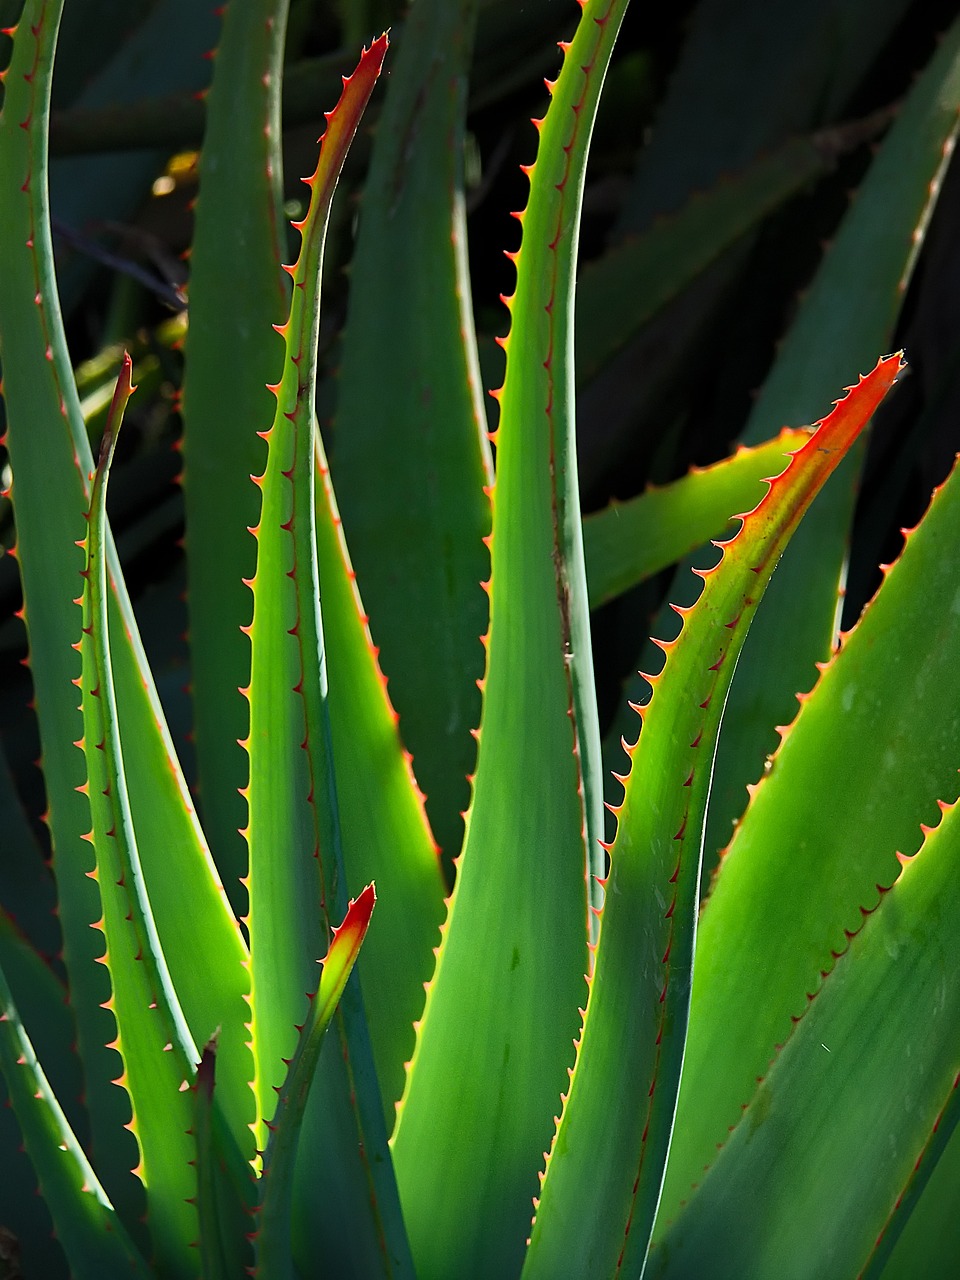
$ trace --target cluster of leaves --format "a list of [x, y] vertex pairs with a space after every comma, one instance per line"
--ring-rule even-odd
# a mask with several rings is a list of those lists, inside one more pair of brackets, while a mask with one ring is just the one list
[[[622, 0], [581, 0], [582, 15], [498, 0], [418, 0], [405, 15], [264, 0], [214, 9], [168, 0], [109, 25], [108, 57], [85, 40], [90, 7], [66, 5], [53, 83], [60, 3], [30, 0], [8, 16], [12, 50], [0, 116], [0, 333], [8, 474], [3, 514], [22, 591], [53, 860], [45, 862], [20, 680], [3, 689], [0, 1059], [10, 1103], [0, 1136], [12, 1170], [0, 1206], [9, 1271], [79, 1274], [258, 1275], [758, 1275], [950, 1273], [957, 1248], [943, 1230], [957, 1182], [956, 852], [956, 481], [945, 483], [858, 625], [837, 650], [837, 624], [866, 424], [903, 366], [888, 350], [948, 166], [960, 102], [960, 24], [906, 66], [904, 0], [788, 7], [707, 0], [643, 38]], [[327, 121], [319, 164], [287, 236], [282, 173], [306, 168], [294, 125], [336, 99], [345, 53], [398, 16], [372, 149], [359, 123], [387, 54], [387, 37], [371, 41]], [[853, 549], [869, 564], [932, 432], [921, 420], [865, 495]], [[836, 222], [836, 191], [867, 169], [748, 413], [744, 390], [764, 374], [811, 236]], [[956, 382], [956, 329], [946, 352], [918, 362], [934, 416]], [[171, 213], [198, 179], [188, 287], [181, 288]], [[511, 199], [524, 207], [514, 285], [490, 255]], [[134, 375], [145, 403], [120, 445], [110, 535], [105, 490]], [[87, 320], [101, 350], [75, 371], [66, 344]], [[630, 696], [622, 728], [611, 707], [623, 669], [647, 669]], [[666, 583], [681, 628], [659, 617], [648, 652], [639, 645]], [[170, 496], [160, 457], [177, 433], [183, 492]], [[92, 312], [93, 260], [124, 272]], [[762, 593], [801, 517], [836, 468], [782, 563], [744, 648]], [[141, 566], [160, 580], [132, 609], [124, 579]], [[665, 573], [713, 536], [720, 563]], [[356, 230], [346, 200], [330, 204], [338, 181], [363, 189]], [[136, 336], [157, 296], [179, 315]], [[175, 636], [185, 569], [190, 651]], [[135, 237], [114, 240], [154, 185]], [[537, 152], [515, 196], [510, 161]], [[322, 267], [326, 240], [350, 281]], [[132, 261], [132, 241], [151, 246], [151, 266]], [[511, 123], [542, 108], [535, 135]], [[852, 572], [856, 601], [875, 585]], [[653, 141], [637, 149], [656, 102]]]

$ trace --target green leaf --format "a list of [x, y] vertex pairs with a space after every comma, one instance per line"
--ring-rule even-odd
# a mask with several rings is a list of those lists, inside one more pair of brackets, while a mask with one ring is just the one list
[[337, 108], [330, 114], [318, 168], [311, 181], [311, 208], [300, 228], [303, 240], [299, 261], [289, 271], [294, 283], [289, 320], [279, 328], [287, 350], [281, 380], [272, 387], [277, 402], [273, 426], [265, 435], [268, 447], [266, 471], [256, 481], [262, 496], [261, 515], [255, 530], [258, 563], [252, 580], [253, 618], [250, 628], [249, 734], [243, 744], [249, 756], [248, 823], [245, 832], [251, 860], [248, 873], [252, 1024], [259, 1126], [272, 1111], [271, 1090], [283, 1079], [283, 1059], [292, 1052], [312, 963], [326, 948], [327, 913], [335, 900], [342, 861], [336, 795], [329, 750], [326, 673], [319, 614], [319, 592], [314, 533], [314, 455], [313, 400], [319, 308], [319, 275], [328, 211], [343, 160], [380, 69], [387, 42], [382, 40], [366, 51]]
[[246, 708], [238, 689], [248, 678], [250, 648], [239, 627], [249, 620], [249, 594], [242, 580], [254, 572], [256, 547], [247, 531], [257, 518], [257, 493], [249, 478], [263, 470], [265, 449], [258, 431], [274, 409], [266, 384], [275, 377], [282, 345], [271, 329], [289, 307], [282, 269], [281, 159], [279, 101], [287, 0], [259, 0], [255, 3], [227, 4], [209, 92], [191, 256], [190, 321], [186, 337], [182, 401], [184, 421], [183, 451], [192, 693], [201, 807], [205, 831], [232, 897], [245, 867], [245, 848], [239, 833], [245, 813], [239, 790], [245, 780], [246, 762], [238, 741], [246, 729]]
[[899, 355], [885, 359], [849, 393], [799, 450], [733, 539], [722, 545], [722, 562], [705, 574], [702, 594], [693, 608], [680, 610], [684, 627], [678, 639], [662, 646], [668, 658], [661, 674], [649, 678], [653, 694], [640, 713], [644, 723], [631, 762], [610, 860], [596, 961], [575, 1070], [547, 1167], [524, 1273], [525, 1280], [568, 1273], [595, 1276], [638, 1274], [643, 1270], [669, 1150], [686, 1035], [698, 908], [703, 826], [724, 703], [740, 649], [763, 592], [790, 537], [818, 491], [865, 426], [902, 367]]
[[[257, 563], [252, 589], [250, 722], [245, 744], [250, 762], [247, 829], [252, 1033], [260, 1147], [274, 1089], [281, 1085], [303, 1021], [313, 965], [326, 950], [331, 911], [346, 906], [346, 884], [328, 702], [326, 659], [320, 611], [315, 518], [316, 478], [314, 415], [322, 255], [330, 206], [343, 161], [378, 76], [388, 43], [385, 35], [365, 50], [327, 124], [306, 218], [299, 225], [302, 251], [290, 273], [294, 283], [289, 318], [279, 329], [287, 350], [281, 378], [273, 387], [277, 413], [267, 434], [267, 468], [258, 480], [263, 504], [256, 529]], [[310, 1135], [303, 1141], [295, 1217], [299, 1256], [319, 1234], [329, 1265], [370, 1275], [410, 1269], [365, 1018], [357, 989], [346, 993], [337, 1021], [337, 1051], [324, 1053], [304, 1121]]]
[[927, 835], [919, 855], [905, 862], [898, 881], [862, 907], [865, 918], [770, 1068], [709, 1172], [656, 1251], [650, 1274], [663, 1277], [773, 1275], [799, 1280], [812, 1274], [861, 1275], [920, 1159], [924, 1164], [946, 1105], [955, 1124], [960, 1050], [960, 1002], [953, 972], [960, 907], [956, 869], [960, 848], [960, 813], [944, 805], [943, 821]]
[[[484, 671], [480, 637], [487, 623], [487, 601], [479, 585], [490, 564], [482, 540], [490, 531], [490, 508], [484, 489], [493, 475], [479, 383], [467, 263], [463, 183], [464, 119], [477, 0], [417, 0], [399, 41], [361, 206], [358, 240], [350, 269], [349, 311], [344, 336], [330, 464], [361, 592], [373, 621], [374, 637], [437, 838], [449, 859], [459, 852], [475, 747], [471, 732], [479, 722], [480, 700], [475, 681]], [[403, 300], [402, 319], [383, 299], [387, 282], [392, 295]]]
[[577, 382], [583, 387], [639, 332], [644, 325], [743, 236], [756, 229], [767, 216], [826, 172], [836, 157], [843, 134], [838, 129], [829, 134], [792, 138], [732, 175], [722, 175], [705, 191], [693, 193], [675, 214], [656, 221], [643, 232], [620, 241], [586, 265], [578, 282], [577, 319]]
[[583, 174], [597, 100], [625, 3], [587, 3], [544, 118], [523, 228], [500, 408], [491, 551], [490, 618], [477, 768], [464, 845], [444, 937], [393, 1139], [398, 1182], [420, 1280], [444, 1276], [454, 1256], [461, 1276], [513, 1275], [520, 1269], [538, 1160], [547, 1142], [572, 1049], [587, 963], [587, 870], [600, 832], [599, 757], [573, 431], [572, 297]]
[[324, 606], [324, 631], [332, 676], [329, 694], [334, 759], [337, 763], [337, 790], [349, 893], [358, 894], [363, 885], [374, 881], [381, 887], [376, 927], [366, 941], [358, 968], [387, 1127], [391, 1129], [414, 1044], [414, 1024], [423, 1011], [424, 987], [432, 972], [444, 908], [444, 886], [438, 855], [397, 725], [397, 717], [390, 704], [355, 583], [322, 448], [318, 438], [317, 523], [318, 559]]
[[[83, 1086], [80, 1065], [75, 1055], [64, 1052], [63, 1046], [75, 1043], [76, 1029], [63, 983], [20, 932], [4, 910], [0, 908], [0, 968], [16, 1013], [14, 1021], [21, 1022], [38, 1059], [46, 1064], [46, 1081], [64, 1110], [64, 1124], [71, 1130], [80, 1149], [89, 1144], [89, 1123], [82, 1097]], [[53, 1238], [53, 1228], [48, 1207], [38, 1191], [36, 1171], [25, 1146], [25, 1138], [14, 1112], [13, 1090], [7, 1091], [0, 1069], [0, 1140], [5, 1154], [2, 1205], [3, 1226], [19, 1240], [24, 1274], [54, 1274], [64, 1265], [61, 1247]]]
[[223, 1144], [217, 1142], [217, 1113], [214, 1099], [217, 1050], [216, 1038], [203, 1048], [193, 1084], [193, 1120], [192, 1129], [196, 1144], [196, 1204], [199, 1226], [198, 1243], [200, 1273], [204, 1280], [228, 1280], [247, 1271], [252, 1261], [252, 1251], [249, 1244], [250, 1222], [254, 1207], [252, 1197], [238, 1196], [235, 1177], [233, 1182], [221, 1154]]
[[376, 897], [373, 885], [368, 885], [356, 899], [350, 902], [346, 915], [339, 929], [334, 929], [329, 950], [324, 960], [318, 989], [310, 996], [309, 1011], [285, 1080], [279, 1091], [277, 1108], [270, 1126], [270, 1135], [260, 1184], [261, 1198], [256, 1239], [256, 1274], [279, 1279], [293, 1277], [293, 1261], [290, 1248], [290, 1235], [294, 1166], [307, 1100], [316, 1071], [322, 1041], [342, 995], [366, 934]]
[[597, 607], [672, 564], [724, 530], [735, 512], [750, 511], [765, 493], [763, 482], [783, 468], [785, 457], [805, 443], [808, 431], [783, 431], [777, 438], [753, 449], [740, 448], [733, 456], [706, 468], [692, 470], [687, 476], [661, 487], [651, 487], [636, 498], [623, 502], [615, 501], [601, 511], [583, 518], [584, 547], [591, 608]]
[[955, 550], [960, 533], [960, 485], [956, 472], [936, 496], [921, 525], [909, 536], [901, 558], [886, 573], [884, 584], [833, 660], [825, 667], [757, 787], [721, 866], [701, 917], [688, 1044], [675, 1135], [664, 1193], [664, 1216], [669, 1221], [722, 1142], [799, 1012], [859, 920], [859, 908], [875, 902], [876, 886], [890, 884], [896, 869], [893, 851], [915, 852], [921, 823], [935, 821], [937, 799], [957, 796], [956, 725], [942, 709], [960, 701], [960, 672], [955, 658], [960, 646]]
[[148, 898], [127, 795], [109, 642], [105, 542], [107, 482], [116, 440], [131, 388], [131, 358], [125, 356], [104, 436], [92, 490], [84, 571], [81, 691], [84, 731], [82, 743], [89, 776], [83, 789], [89, 797], [96, 864], [93, 876], [99, 887], [103, 915], [96, 926], [106, 941], [102, 961], [109, 972], [112, 990], [108, 1005], [116, 1020], [117, 1035], [111, 1046], [119, 1052], [124, 1067], [119, 1082], [130, 1097], [133, 1130], [141, 1156], [135, 1172], [147, 1189], [147, 1217], [156, 1259], [173, 1276], [195, 1275], [196, 1256], [192, 1251], [199, 1230], [194, 1204], [196, 1147], [191, 1135], [192, 1112], [189, 1091], [199, 1059], [170, 978]]
[[[90, 926], [101, 914], [95, 885], [84, 875], [93, 865], [83, 838], [90, 825], [88, 802], [75, 791], [84, 781], [83, 761], [73, 744], [84, 732], [74, 685], [81, 666], [72, 646], [81, 632], [81, 613], [77, 597], [92, 458], [74, 384], [58, 306], [45, 183], [48, 97], [59, 5], [38, 1], [27, 6], [17, 32], [0, 125], [0, 171], [20, 178], [0, 184], [0, 222], [5, 227], [4, 287], [0, 292], [0, 340], [18, 540], [17, 551], [24, 593], [31, 666], [39, 722], [64, 946], [100, 1176], [119, 1212], [140, 1216], [143, 1202], [129, 1174], [136, 1150], [122, 1126], [127, 1117], [123, 1093], [110, 1083], [117, 1059], [103, 1046], [112, 1036], [111, 1017], [101, 1006], [110, 993], [104, 970], [95, 964], [100, 944]], [[131, 804], [152, 907], [173, 980], [194, 1039], [202, 1044], [219, 1025], [226, 1063], [220, 1101], [235, 1133], [243, 1135], [252, 1116], [244, 999], [244, 945], [204, 845], [163, 718], [112, 545], [108, 535], [113, 653]], [[194, 963], [194, 943], [198, 935], [211, 939], [206, 966]]]

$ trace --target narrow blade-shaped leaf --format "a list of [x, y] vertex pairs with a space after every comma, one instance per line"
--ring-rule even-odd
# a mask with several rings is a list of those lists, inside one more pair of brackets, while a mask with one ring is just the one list
[[[479, 721], [480, 700], [475, 681], [484, 671], [480, 636], [486, 628], [487, 602], [480, 586], [490, 563], [481, 539], [490, 532], [490, 510], [484, 487], [492, 478], [471, 313], [463, 187], [464, 118], [477, 0], [417, 0], [399, 39], [362, 200], [357, 244], [350, 268], [350, 295], [331, 447], [332, 472], [363, 599], [370, 613], [382, 663], [438, 841], [450, 859], [459, 852], [475, 746], [470, 734]], [[384, 299], [387, 282], [392, 296], [402, 300], [402, 317]]]
[[0, 1064], [28, 1153], [31, 1157], [59, 1237], [78, 1280], [97, 1280], [106, 1275], [124, 1275], [146, 1280], [152, 1273], [126, 1233], [56, 1100], [23, 1027], [3, 972], [0, 966]]
[[682, 635], [664, 648], [668, 657], [662, 673], [650, 679], [653, 696], [642, 710], [643, 728], [634, 748], [613, 843], [596, 962], [576, 1066], [548, 1164], [523, 1276], [550, 1278], [567, 1266], [576, 1274], [595, 1276], [637, 1275], [643, 1268], [659, 1199], [674, 1118], [687, 1026], [697, 918], [703, 828], [723, 707], [741, 647], [761, 597], [786, 544], [812, 500], [870, 418], [902, 367], [899, 355], [887, 357], [844, 398], [795, 455], [732, 540], [722, 545], [723, 560], [704, 577], [704, 590], [694, 607], [682, 610]]
[[572, 1050], [587, 963], [587, 870], [600, 834], [599, 753], [573, 430], [572, 299], [583, 176], [596, 105], [626, 0], [590, 0], [565, 55], [541, 135], [523, 227], [501, 406], [493, 511], [488, 652], [474, 793], [445, 934], [395, 1132], [394, 1155], [416, 1266], [421, 1280], [440, 1280], [454, 1256], [463, 1276], [510, 1276], [520, 1269], [538, 1158], [546, 1144]]
[[764, 492], [763, 481], [783, 469], [786, 455], [799, 449], [808, 436], [806, 431], [783, 431], [777, 438], [753, 449], [740, 449], [729, 458], [706, 468], [692, 470], [687, 476], [661, 487], [652, 487], [636, 498], [616, 503], [585, 517], [583, 527], [586, 566], [591, 608], [595, 608], [677, 561], [712, 538], [720, 536], [734, 512], [752, 510]]
[[341, 926], [333, 931], [330, 947], [324, 960], [318, 989], [311, 995], [307, 1020], [300, 1032], [297, 1048], [278, 1096], [277, 1108], [270, 1125], [270, 1136], [260, 1183], [261, 1197], [256, 1238], [256, 1275], [283, 1280], [294, 1275], [290, 1239], [294, 1164], [304, 1112], [316, 1070], [323, 1038], [333, 1017], [362, 945], [376, 900], [375, 888], [369, 884], [350, 905]]
[[391, 1130], [414, 1043], [414, 1024], [423, 1010], [424, 986], [432, 971], [443, 913], [444, 886], [438, 852], [399, 732], [355, 582], [322, 446], [318, 437], [317, 522], [318, 561], [324, 601], [324, 631], [332, 676], [329, 693], [334, 758], [337, 762], [337, 790], [348, 893], [358, 893], [363, 884], [375, 881], [380, 887], [377, 926], [365, 944], [358, 968], [387, 1127]]
[[[937, 196], [960, 120], [960, 23], [957, 19], [905, 101], [801, 305], [751, 413], [742, 439], [756, 444], [782, 425], [800, 426], [810, 421], [841, 381], [891, 343], [894, 328]], [[710, 843], [714, 850], [726, 844], [733, 820], [742, 812], [745, 787], [758, 779], [766, 756], [776, 744], [773, 726], [788, 723], [795, 713], [795, 693], [809, 689], [815, 680], [815, 662], [827, 660], [836, 637], [838, 592], [843, 576], [858, 473], [864, 457], [861, 443], [825, 491], [784, 560], [744, 652], [743, 665], [750, 678], [734, 684], [718, 758], [710, 822]]]
[[194, 1205], [196, 1148], [191, 1133], [192, 1114], [189, 1089], [199, 1057], [175, 993], [150, 907], [131, 817], [119, 731], [108, 628], [105, 540], [107, 480], [123, 413], [132, 388], [130, 357], [125, 356], [105, 433], [92, 490], [84, 576], [80, 687], [84, 726], [83, 747], [88, 777], [83, 789], [89, 798], [96, 865], [94, 876], [100, 890], [102, 916], [96, 927], [106, 940], [103, 959], [111, 980], [110, 1009], [116, 1020], [117, 1035], [112, 1044], [123, 1061], [122, 1086], [130, 1097], [133, 1130], [141, 1152], [136, 1172], [147, 1190], [147, 1216], [156, 1259], [172, 1275], [193, 1275], [198, 1224]]
[[[894, 851], [915, 852], [922, 823], [937, 819], [936, 800], [957, 795], [956, 727], [942, 707], [960, 703], [960, 672], [955, 658], [960, 641], [954, 549], [960, 536], [960, 477], [955, 470], [885, 576], [883, 586], [801, 707], [739, 825], [703, 909], [684, 1076], [664, 1198], [665, 1218], [669, 1220], [711, 1160], [791, 1025], [845, 944], [845, 931], [858, 927], [861, 907], [875, 902], [876, 884], [890, 884], [896, 869]], [[798, 910], [798, 903], [816, 903], [816, 909]]]
[[[0, 119], [0, 171], [18, 178], [0, 184], [0, 223], [4, 228], [4, 286], [0, 293], [0, 348], [21, 575], [36, 707], [39, 720], [64, 950], [83, 1061], [98, 1170], [118, 1211], [143, 1211], [128, 1174], [136, 1152], [122, 1125], [126, 1118], [123, 1094], [109, 1082], [117, 1060], [103, 1045], [113, 1036], [110, 1015], [100, 1007], [110, 994], [105, 971], [94, 963], [101, 944], [89, 927], [100, 915], [96, 886], [84, 874], [93, 864], [83, 839], [90, 823], [88, 802], [74, 790], [84, 782], [83, 759], [73, 744], [84, 732], [74, 686], [81, 665], [73, 648], [82, 624], [77, 592], [93, 462], [74, 383], [58, 303], [45, 182], [49, 90], [60, 5], [30, 0], [15, 33], [13, 57]], [[192, 1035], [201, 1044], [220, 1025], [226, 1063], [220, 1102], [239, 1136], [252, 1116], [245, 1020], [244, 944], [205, 847], [165, 723], [108, 532], [111, 620], [121, 733], [127, 751], [128, 781], [142, 860], [157, 926]], [[206, 966], [195, 965], [192, 947], [198, 935], [211, 939]]]
[[[282, 376], [272, 389], [277, 401], [264, 474], [257, 480], [263, 499], [257, 528], [257, 570], [250, 584], [255, 604], [251, 626], [250, 729], [244, 744], [249, 754], [248, 820], [252, 1026], [260, 1146], [274, 1091], [281, 1084], [301, 1026], [316, 957], [326, 952], [331, 912], [346, 905], [346, 881], [329, 712], [326, 659], [320, 608], [315, 506], [316, 469], [314, 415], [322, 259], [328, 215], [341, 167], [381, 68], [388, 39], [383, 35], [366, 50], [327, 121], [307, 215], [299, 225], [301, 249], [296, 265], [287, 269], [293, 280], [290, 316], [279, 329], [286, 345]], [[354, 982], [337, 1017], [338, 1051], [324, 1053], [303, 1122], [317, 1128], [303, 1144], [295, 1213], [296, 1250], [302, 1259], [318, 1234], [330, 1266], [369, 1275], [408, 1271], [409, 1258], [389, 1153], [382, 1106], [359, 989]]]
[[249, 620], [249, 594], [242, 581], [255, 569], [255, 545], [246, 531], [257, 517], [257, 494], [248, 477], [263, 470], [265, 448], [258, 431], [274, 409], [265, 385], [275, 377], [282, 345], [270, 328], [289, 308], [281, 264], [281, 168], [279, 103], [287, 0], [258, 0], [224, 7], [211, 87], [205, 97], [206, 125], [200, 160], [200, 184], [190, 262], [190, 322], [186, 337], [182, 396], [185, 505], [193, 715], [204, 829], [231, 894], [238, 892], [246, 854], [239, 832], [245, 814], [238, 790], [244, 782], [246, 763], [238, 741], [245, 731], [246, 709], [238, 691], [248, 676], [249, 647], [239, 628]]
[[955, 941], [960, 924], [957, 860], [960, 855], [960, 814], [954, 805], [927, 837], [917, 857], [907, 861], [896, 883], [864, 907], [865, 919], [768, 1072], [700, 1187], [666, 1233], [652, 1258], [651, 1276], [726, 1278], [768, 1275], [798, 1280], [811, 1275], [862, 1275], [881, 1237], [896, 1223], [895, 1207], [942, 1122], [946, 1105], [955, 1124], [960, 1044], [960, 988], [955, 980]]

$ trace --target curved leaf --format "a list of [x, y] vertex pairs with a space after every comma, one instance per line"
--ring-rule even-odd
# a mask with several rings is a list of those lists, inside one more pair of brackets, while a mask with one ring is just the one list
[[491, 550], [490, 617], [477, 768], [464, 845], [444, 937], [393, 1139], [397, 1176], [420, 1280], [445, 1276], [453, 1256], [463, 1277], [510, 1276], [520, 1268], [539, 1156], [547, 1140], [572, 1049], [587, 962], [587, 874], [600, 836], [599, 749], [573, 435], [572, 298], [583, 174], [597, 101], [626, 0], [590, 0], [564, 59], [541, 134], [523, 226], [501, 404]]
[[671, 1136], [685, 1042], [694, 956], [703, 827], [724, 703], [741, 646], [764, 590], [789, 539], [812, 500], [867, 423], [902, 366], [899, 355], [887, 357], [843, 399], [795, 455], [732, 540], [722, 545], [723, 560], [706, 574], [700, 600], [682, 613], [681, 637], [663, 646], [668, 658], [661, 674], [649, 678], [653, 694], [640, 713], [644, 722], [631, 761], [610, 860], [596, 961], [575, 1069], [548, 1163], [524, 1273], [525, 1279], [569, 1273], [597, 1276], [641, 1273], [658, 1205]]

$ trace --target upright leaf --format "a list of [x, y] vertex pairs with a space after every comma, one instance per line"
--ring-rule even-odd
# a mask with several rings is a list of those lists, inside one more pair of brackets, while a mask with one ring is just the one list
[[373, 885], [368, 885], [357, 899], [351, 902], [341, 926], [333, 930], [330, 948], [324, 960], [318, 989], [311, 994], [308, 1017], [301, 1031], [297, 1048], [278, 1096], [277, 1108], [270, 1126], [270, 1137], [260, 1184], [259, 1228], [256, 1237], [256, 1273], [270, 1278], [293, 1277], [293, 1260], [290, 1246], [293, 1173], [303, 1116], [317, 1067], [321, 1044], [345, 987], [366, 934], [376, 897]]
[[[955, 980], [955, 939], [960, 923], [957, 860], [960, 855], [960, 811], [945, 805], [941, 823], [926, 832], [920, 853], [904, 862], [898, 880], [864, 908], [860, 926], [764, 1077], [712, 1167], [655, 1252], [648, 1274], [659, 1277], [710, 1276], [711, 1280], [771, 1274], [797, 1280], [810, 1275], [862, 1276], [885, 1235], [893, 1239], [901, 1223], [900, 1197], [919, 1172], [923, 1178], [957, 1120], [960, 1049], [960, 988]], [[947, 1274], [933, 1261], [927, 1274]]]
[[[438, 841], [451, 859], [459, 850], [475, 746], [470, 734], [480, 719], [476, 680], [484, 670], [480, 636], [486, 627], [487, 603], [479, 584], [489, 570], [482, 539], [490, 529], [489, 503], [482, 487], [492, 478], [473, 331], [463, 194], [464, 118], [477, 0], [417, 0], [400, 37], [362, 202], [357, 246], [350, 269], [350, 298], [340, 371], [331, 466], [361, 592], [372, 617], [374, 636]], [[402, 303], [402, 314], [384, 302], [384, 283]]]
[[186, 361], [182, 393], [185, 506], [193, 713], [204, 828], [232, 896], [238, 889], [246, 855], [239, 832], [245, 812], [237, 789], [244, 783], [245, 759], [237, 740], [243, 736], [247, 711], [238, 690], [248, 676], [249, 647], [239, 628], [249, 619], [249, 595], [242, 580], [255, 570], [255, 546], [246, 532], [257, 517], [257, 495], [248, 477], [263, 471], [264, 444], [257, 432], [273, 411], [266, 385], [275, 375], [281, 347], [269, 326], [281, 320], [288, 305], [281, 267], [281, 166], [279, 101], [287, 0], [226, 5], [211, 87], [205, 97], [206, 119], [190, 266], [190, 320], [185, 343]]
[[520, 1268], [538, 1162], [570, 1061], [587, 962], [587, 870], [600, 829], [597, 732], [573, 429], [572, 300], [583, 173], [599, 92], [626, 1], [590, 0], [564, 59], [541, 134], [519, 254], [497, 444], [487, 665], [474, 793], [445, 934], [394, 1136], [398, 1181], [420, 1280], [444, 1276], [454, 1256], [463, 1276], [513, 1275]]
[[79, 1280], [96, 1280], [105, 1275], [127, 1275], [144, 1280], [151, 1274], [115, 1212], [55, 1098], [22, 1025], [3, 972], [0, 967], [0, 1064], [28, 1153], [32, 1159], [60, 1240]]
[[174, 991], [149, 902], [131, 816], [119, 730], [108, 625], [106, 558], [106, 489], [116, 438], [131, 389], [131, 360], [126, 354], [103, 440], [91, 496], [84, 576], [80, 687], [84, 726], [83, 747], [88, 776], [83, 788], [90, 802], [96, 879], [103, 915], [94, 927], [104, 935], [105, 947], [101, 960], [111, 977], [110, 1009], [117, 1023], [112, 1047], [119, 1052], [124, 1067], [118, 1082], [130, 1097], [133, 1129], [141, 1156], [135, 1171], [147, 1190], [147, 1219], [158, 1264], [175, 1276], [195, 1275], [195, 1244], [198, 1226], [194, 1204], [196, 1147], [191, 1134], [192, 1111], [188, 1092], [199, 1057]]
[[[365, 50], [354, 75], [345, 79], [340, 103], [329, 115], [306, 218], [299, 225], [302, 246], [296, 265], [287, 269], [294, 280], [289, 318], [279, 329], [286, 348], [281, 378], [273, 387], [277, 410], [267, 438], [266, 470], [257, 480], [263, 498], [256, 529], [257, 570], [250, 584], [254, 605], [251, 626], [250, 725], [244, 744], [250, 759], [247, 829], [252, 1031], [259, 1140], [263, 1148], [264, 1125], [303, 1020], [313, 965], [326, 952], [331, 911], [346, 905], [346, 884], [328, 702], [326, 659], [320, 610], [315, 517], [316, 481], [314, 416], [322, 255], [329, 209], [343, 161], [380, 70], [388, 42], [384, 35]], [[350, 984], [337, 1017], [338, 1044], [324, 1055], [303, 1124], [317, 1128], [304, 1143], [295, 1213], [298, 1265], [308, 1264], [318, 1243], [333, 1268], [373, 1275], [408, 1271], [409, 1263], [369, 1039], [357, 984]]]
[[[82, 758], [72, 745], [84, 732], [74, 686], [80, 667], [72, 646], [80, 634], [81, 616], [77, 596], [92, 458], [73, 379], [58, 305], [45, 182], [49, 86], [60, 6], [48, 0], [31, 0], [18, 27], [0, 122], [0, 171], [15, 178], [0, 183], [0, 223], [5, 228], [4, 286], [0, 293], [0, 346], [21, 573], [36, 706], [39, 719], [65, 958], [68, 967], [99, 1173], [117, 1209], [143, 1210], [128, 1177], [136, 1152], [124, 1128], [123, 1095], [109, 1083], [116, 1059], [103, 1045], [113, 1036], [109, 1016], [101, 1007], [109, 994], [103, 969], [94, 964], [100, 947], [90, 926], [101, 914], [94, 884], [83, 874], [93, 866], [82, 837], [89, 829], [89, 807], [75, 789], [84, 782]], [[122, 738], [126, 744], [131, 804], [155, 919], [192, 1035], [202, 1044], [220, 1025], [226, 1063], [221, 1102], [235, 1132], [242, 1133], [251, 1116], [243, 997], [245, 948], [204, 844], [162, 715], [112, 544], [108, 535], [112, 632]], [[212, 939], [205, 968], [193, 962], [193, 943], [200, 934]]]
[[866, 424], [901, 368], [900, 356], [890, 356], [856, 386], [802, 446], [733, 539], [722, 545], [723, 559], [704, 578], [703, 594], [692, 608], [682, 610], [683, 628], [679, 639], [663, 646], [668, 658], [641, 713], [644, 727], [634, 748], [610, 860], [596, 961], [576, 1065], [548, 1164], [523, 1276], [548, 1278], [564, 1272], [594, 1276], [638, 1275], [643, 1270], [658, 1204], [672, 1131], [686, 1034], [694, 956], [703, 830], [720, 721], [741, 645], [783, 549], [812, 500]]
[[[960, 618], [954, 608], [957, 592], [955, 549], [960, 533], [960, 478], [955, 471], [885, 577], [883, 586], [803, 704], [752, 799], [721, 865], [702, 913], [684, 1077], [664, 1197], [665, 1219], [672, 1218], [749, 1100], [779, 1045], [845, 945], [845, 932], [858, 928], [861, 909], [876, 902], [876, 885], [889, 885], [896, 870], [895, 851], [915, 852], [922, 822], [934, 822], [938, 798], [957, 796], [957, 745], [954, 721], [940, 712], [960, 699]], [[797, 908], [815, 902], [816, 910]]]

